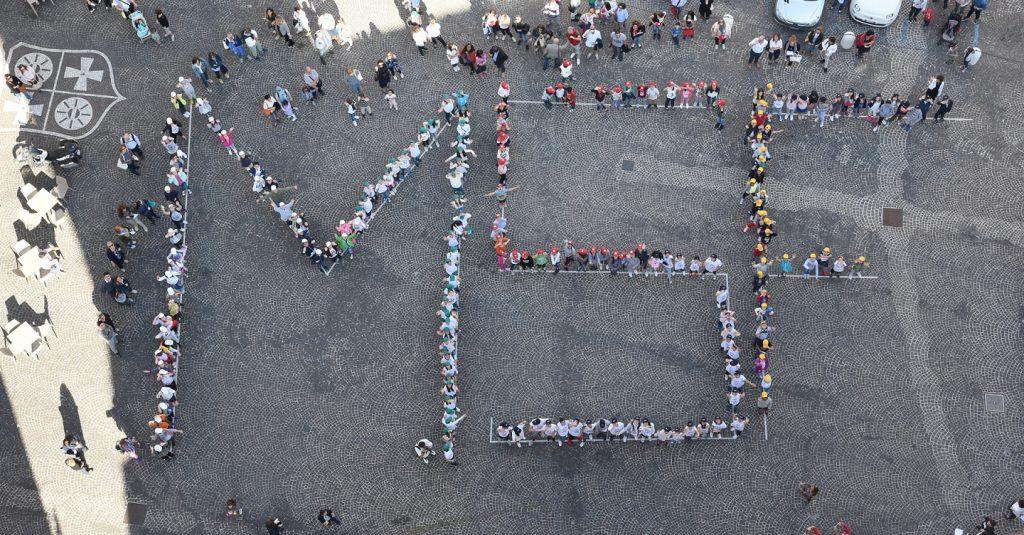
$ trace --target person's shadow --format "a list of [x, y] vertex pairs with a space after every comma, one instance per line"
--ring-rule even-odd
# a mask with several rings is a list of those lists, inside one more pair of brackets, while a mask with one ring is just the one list
[[65, 384], [61, 384], [60, 389], [60, 401], [59, 410], [61, 415], [63, 426], [65, 436], [73, 435], [87, 445], [83, 432], [77, 405], [71, 393]]

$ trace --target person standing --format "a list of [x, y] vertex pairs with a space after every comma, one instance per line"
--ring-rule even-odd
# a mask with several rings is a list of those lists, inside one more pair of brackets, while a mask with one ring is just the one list
[[977, 47], [968, 47], [965, 51], [963, 62], [961, 66], [961, 72], [968, 72], [972, 67], [978, 63], [982, 54], [981, 49]]
[[763, 34], [762, 34], [752, 40], [748, 45], [751, 48], [748, 56], [748, 68], [759, 67], [759, 60], [768, 46], [768, 42]]
[[922, 10], [926, 8], [930, 0], [913, 0], [909, 11], [908, 20], [911, 21], [916, 21], [918, 16]]
[[916, 106], [906, 114], [901, 121], [904, 130], [909, 133], [917, 123], [921, 122], [924, 117], [924, 112], [920, 106]]
[[502, 75], [506, 72], [505, 64], [509, 58], [506, 52], [500, 47], [497, 45], [491, 46], [490, 53], [491, 59]]
[[945, 115], [953, 108], [953, 100], [948, 95], [944, 95], [939, 99], [937, 109], [933, 118], [933, 122], [940, 122], [945, 120]]
[[317, 521], [327, 528], [333, 525], [340, 525], [341, 521], [334, 515], [331, 509], [326, 508], [320, 510], [317, 516]]
[[326, 65], [326, 61], [325, 56], [333, 51], [333, 41], [329, 33], [321, 27], [315, 32], [313, 41], [314, 45], [318, 52], [320, 61], [322, 65]]
[[321, 96], [325, 94], [322, 88], [322, 81], [318, 72], [310, 66], [307, 66], [303, 75], [303, 82], [307, 88], [313, 91], [314, 97], [315, 99], [317, 95]]
[[839, 45], [836, 41], [836, 37], [830, 37], [821, 42], [821, 70], [827, 73], [828, 71], [828, 65], [831, 60], [831, 56], [835, 55], [839, 50]]
[[964, 19], [969, 19], [973, 15], [975, 15], [975, 20], [976, 24], [980, 19], [980, 14], [987, 8], [988, 4], [988, 0], [974, 0], [971, 2], [971, 6]]
[[118, 345], [119, 341], [118, 337], [118, 333], [109, 315], [105, 313], [101, 313], [97, 321], [97, 329], [100, 336], [107, 344], [113, 354], [119, 355]]
[[1012, 503], [1009, 507], [1006, 514], [1004, 514], [1004, 519], [1009, 520], [1016, 519], [1022, 523], [1024, 523], [1024, 499], [1020, 499]]
[[425, 29], [427, 35], [433, 47], [436, 47], [437, 43], [440, 43], [442, 47], [447, 48], [447, 43], [441, 36], [441, 27], [435, 18], [431, 17]]
[[163, 9], [159, 8], [155, 10], [156, 19], [165, 37], [169, 37], [173, 43], [175, 38], [174, 33], [171, 31], [169, 21]]
[[65, 461], [68, 466], [76, 470], [83, 469], [87, 472], [94, 470], [88, 464], [85, 458], [85, 453], [88, 449], [77, 436], [69, 434], [65, 438], [62, 444], [61, 451], [69, 456]]
[[281, 15], [277, 15], [274, 20], [273, 24], [276, 31], [286, 42], [289, 47], [293, 47], [295, 43], [292, 38], [289, 24]]
[[414, 445], [414, 450], [418, 458], [426, 464], [429, 464], [429, 457], [437, 454], [434, 450], [433, 443], [427, 439], [421, 439]]
[[414, 42], [420, 55], [424, 57], [427, 50], [426, 45], [430, 38], [426, 31], [420, 25], [414, 25], [411, 31], [411, 35]]
[[312, 33], [307, 14], [305, 12], [300, 5], [296, 5], [293, 11], [293, 26], [296, 32], [303, 35], [312, 40]]
[[138, 451], [141, 449], [141, 445], [138, 440], [132, 437], [124, 437], [115, 444], [115, 450], [123, 453], [127, 455], [133, 460], [138, 461], [139, 457]]
[[353, 94], [358, 96], [361, 92], [361, 82], [363, 78], [361, 72], [354, 68], [348, 68], [346, 72], [346, 82]]
[[876, 40], [876, 36], [874, 30], [869, 30], [856, 36], [854, 43], [857, 49], [857, 57], [862, 59], [867, 52], [869, 52], [874, 45]]
[[818, 26], [806, 34], [804, 42], [807, 46], [804, 50], [809, 55], [813, 55], [816, 49], [821, 48], [821, 44], [825, 41], [823, 26]]
[[251, 57], [255, 60], [259, 60], [264, 51], [263, 47], [259, 41], [257, 32], [248, 27], [247, 29], [243, 31], [243, 41], [248, 50]]
[[280, 518], [274, 517], [270, 517], [265, 522], [265, 527], [267, 531], [268, 535], [283, 535], [283, 522]]
[[194, 56], [192, 62], [191, 67], [195, 75], [203, 84], [207, 91], [211, 91], [209, 84], [209, 67], [205, 60], [197, 56]]
[[615, 27], [610, 36], [611, 42], [612, 54], [611, 59], [613, 60], [618, 56], [619, 62], [623, 61], [623, 47], [625, 46], [626, 36], [622, 31], [621, 27]]
[[703, 20], [706, 21], [710, 18], [713, 10], [713, 6], [714, 0], [700, 0], [699, 3], [698, 13]]
[[224, 79], [229, 79], [230, 76], [221, 56], [213, 51], [209, 51], [207, 57], [206, 62], [210, 70], [216, 77], [219, 83], [223, 84]]
[[819, 492], [818, 486], [814, 484], [806, 482], [800, 482], [800, 492], [806, 503], [810, 503]]

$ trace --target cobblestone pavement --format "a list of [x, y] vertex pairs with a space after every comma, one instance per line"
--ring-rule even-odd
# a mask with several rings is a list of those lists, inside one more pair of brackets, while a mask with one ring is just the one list
[[[451, 213], [441, 151], [433, 151], [369, 230], [357, 259], [326, 277], [306, 266], [273, 212], [253, 201], [248, 179], [199, 123], [193, 132], [188, 295], [179, 391], [182, 437], [176, 461], [126, 464], [111, 447], [125, 432], [142, 437], [156, 388], [146, 369], [152, 344], [149, 320], [158, 310], [162, 222], [130, 254], [128, 274], [141, 293], [135, 308], [119, 309], [93, 287], [107, 266], [102, 255], [117, 201], [158, 196], [163, 179], [157, 131], [170, 112], [166, 97], [194, 54], [219, 49], [223, 31], [261, 24], [263, 5], [166, 1], [176, 41], [140, 44], [125, 23], [103, 9], [88, 15], [80, 2], [45, 3], [37, 20], [26, 6], [10, 7], [0, 23], [4, 55], [18, 44], [104, 52], [122, 96], [83, 143], [87, 165], [70, 172], [69, 226], [29, 230], [16, 221], [21, 181], [46, 186], [51, 180], [0, 158], [0, 241], [61, 245], [68, 274], [46, 287], [15, 277], [9, 248], [1, 255], [6, 320], [48, 315], [59, 336], [39, 359], [0, 357], [0, 461], [7, 476], [0, 485], [0, 519], [24, 533], [125, 533], [128, 501], [148, 507], [137, 533], [255, 533], [264, 517], [278, 514], [292, 532], [314, 532], [316, 510], [329, 505], [358, 533], [480, 533], [568, 532], [796, 533], [809, 523], [828, 526], [843, 518], [859, 533], [935, 533], [970, 524], [1019, 497], [1024, 430], [1015, 362], [1021, 342], [1024, 209], [1015, 197], [1024, 135], [1009, 107], [1024, 91], [1011, 51], [1022, 39], [1020, 4], [998, 0], [982, 18], [978, 41], [985, 54], [973, 74], [959, 74], [934, 44], [943, 16], [927, 31], [899, 23], [880, 32], [879, 44], [863, 62], [843, 50], [826, 77], [814, 63], [748, 71], [745, 43], [761, 32], [781, 31], [762, 2], [717, 1], [716, 13], [732, 13], [737, 22], [728, 50], [714, 51], [704, 24], [682, 50], [650, 41], [620, 62], [586, 61], [576, 69], [581, 101], [597, 81], [718, 78], [731, 105], [726, 132], [716, 133], [706, 112], [546, 110], [540, 105], [513, 104], [510, 227], [516, 243], [543, 245], [567, 238], [626, 246], [639, 241], [691, 255], [717, 253], [726, 261], [740, 318], [751, 308], [746, 269], [752, 239], [739, 233], [745, 219], [737, 203], [748, 160], [739, 140], [748, 97], [768, 79], [784, 90], [922, 93], [928, 76], [944, 72], [958, 121], [873, 133], [863, 121], [844, 120], [819, 128], [808, 121], [779, 124], [770, 179], [779, 235], [771, 251], [804, 255], [826, 244], [841, 253], [866, 253], [879, 279], [859, 281], [772, 280], [779, 330], [774, 409], [766, 422], [755, 416], [743, 439], [667, 449], [614, 444], [583, 448], [508, 448], [488, 444], [489, 417], [638, 415], [665, 422], [724, 411], [725, 403], [710, 316], [712, 283], [644, 278], [497, 274], [487, 234], [494, 184], [491, 124], [497, 77], [452, 73], [439, 49], [421, 59], [402, 27], [399, 4], [311, 1], [318, 12], [340, 13], [357, 32], [352, 51], [338, 50], [321, 71], [328, 93], [319, 105], [298, 107], [299, 122], [272, 127], [257, 114], [258, 99], [283, 83], [296, 95], [303, 67], [318, 63], [308, 42], [291, 49], [265, 35], [266, 59], [241, 65], [226, 57], [232, 78], [210, 94], [215, 113], [276, 177], [299, 187], [295, 198], [320, 236], [353, 211], [360, 185], [400, 151], [443, 94], [461, 87], [471, 94], [477, 156], [466, 182], [476, 235], [463, 246], [464, 296], [460, 404], [469, 415], [458, 434], [458, 468], [414, 460], [414, 441], [439, 434], [438, 364], [434, 353], [441, 241]], [[433, 0], [448, 42], [484, 44], [478, 22], [494, 1]], [[540, 57], [499, 41], [508, 52], [512, 99], [536, 100], [558, 74], [541, 71]], [[343, 116], [343, 68], [359, 67], [377, 112], [354, 129]], [[372, 64], [388, 50], [398, 53], [407, 76], [395, 82], [400, 111], [388, 111], [372, 78]], [[138, 132], [149, 155], [141, 178], [128, 178], [114, 167], [114, 140], [125, 131]], [[68, 431], [84, 436], [94, 473], [67, 471], [57, 447]], [[92, 331], [96, 310], [110, 310], [123, 333], [122, 357], [110, 357]], [[826, 32], [863, 31], [844, 14], [828, 13]], [[18, 138], [52, 146], [53, 137], [0, 132], [3, 155]], [[797, 497], [798, 481], [815, 481], [823, 492], [808, 506]], [[238, 522], [224, 520], [219, 507], [235, 497], [246, 512]], [[542, 1], [529, 0], [514, 7], [531, 24], [539, 20]], [[882, 226], [883, 206], [903, 209], [903, 228]], [[986, 412], [985, 394], [1005, 395], [1005, 412]], [[645, 16], [663, 2], [630, 0], [631, 13]]]

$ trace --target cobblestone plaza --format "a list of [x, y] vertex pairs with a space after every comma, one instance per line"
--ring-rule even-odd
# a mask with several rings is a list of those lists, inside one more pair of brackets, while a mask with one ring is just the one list
[[[920, 96], [930, 75], [943, 74], [955, 106], [945, 123], [924, 122], [908, 133], [895, 124], [875, 134], [864, 119], [778, 121], [771, 149], [771, 207], [779, 232], [770, 252], [802, 257], [827, 245], [848, 258], [866, 254], [872, 278], [835, 280], [771, 279], [777, 334], [770, 414], [756, 415], [751, 392], [739, 407], [751, 420], [742, 438], [665, 447], [632, 443], [515, 447], [492, 442], [492, 422], [535, 417], [644, 418], [670, 425], [728, 414], [713, 299], [720, 279], [498, 272], [488, 231], [496, 211], [492, 118], [500, 74], [491, 65], [485, 78], [452, 71], [440, 47], [419, 55], [403, 22], [409, 11], [401, 2], [308, 0], [308, 12], [342, 17], [355, 32], [351, 51], [338, 45], [323, 66], [305, 36], [293, 48], [272, 37], [263, 22], [263, 8], [290, 13], [292, 2], [247, 3], [138, 2], [154, 28], [153, 8], [166, 10], [177, 39], [141, 43], [124, 20], [101, 6], [92, 14], [79, 2], [45, 2], [33, 10], [18, 0], [0, 15], [0, 47], [9, 68], [31, 53], [53, 82], [32, 99], [40, 124], [17, 129], [10, 94], [0, 99], [0, 242], [60, 246], [65, 275], [44, 285], [18, 276], [10, 246], [0, 256], [4, 324], [49, 319], [56, 334], [38, 358], [0, 354], [0, 517], [11, 533], [262, 533], [266, 517], [281, 517], [287, 533], [316, 533], [316, 511], [332, 507], [346, 533], [708, 533], [792, 534], [845, 521], [858, 533], [932, 534], [972, 527], [1022, 497], [1024, 432], [1019, 375], [1024, 211], [1017, 197], [1024, 139], [1013, 103], [1024, 93], [1021, 61], [1012, 54], [1023, 38], [1021, 4], [998, 0], [960, 38], [985, 50], [980, 64], [963, 74], [935, 42], [945, 17], [939, 3], [932, 27], [906, 22], [908, 4], [863, 61], [841, 49], [826, 75], [815, 60], [747, 69], [747, 42], [761, 33], [794, 33], [773, 20], [770, 1], [716, 0], [715, 15], [733, 14], [737, 25], [725, 51], [714, 49], [706, 22], [680, 47], [648, 40], [620, 61], [584, 59], [574, 72], [580, 107], [547, 109], [539, 99], [559, 71], [541, 69], [541, 55], [507, 42], [511, 143], [509, 229], [515, 247], [550, 248], [568, 238], [578, 245], [636, 246], [724, 260], [739, 331], [753, 332], [750, 258], [755, 238], [742, 232], [749, 206], [738, 206], [751, 160], [742, 139], [751, 94], [769, 81], [782, 91]], [[462, 245], [460, 408], [457, 466], [417, 461], [412, 445], [441, 433], [436, 327], [445, 237], [452, 215], [446, 148], [430, 151], [364, 236], [355, 256], [326, 275], [310, 267], [289, 232], [252, 193], [248, 176], [193, 114], [189, 138], [188, 275], [181, 336], [177, 455], [170, 463], [147, 455], [134, 463], [112, 448], [126, 434], [145, 439], [158, 388], [151, 373], [152, 317], [162, 309], [166, 219], [141, 237], [126, 270], [138, 292], [134, 307], [117, 306], [99, 287], [117, 203], [159, 197], [164, 180], [159, 139], [177, 76], [189, 76], [192, 56], [222, 52], [232, 77], [207, 94], [214, 114], [289, 192], [319, 238], [326, 239], [359, 201], [360, 188], [413, 140], [423, 117], [434, 117], [441, 98], [460, 88], [470, 95], [475, 156], [465, 182], [473, 234]], [[83, 167], [67, 171], [69, 223], [27, 227], [20, 187], [54, 180], [9, 157], [17, 141], [55, 147], [58, 137], [74, 135], [84, 148]], [[597, 110], [589, 89], [626, 81], [718, 79], [729, 105], [722, 133], [708, 109]], [[449, 43], [493, 46], [480, 33], [480, 17], [493, 8], [539, 24], [544, 1], [433, 0], [426, 3]], [[306, 65], [319, 68], [326, 92], [316, 105], [299, 104], [297, 121], [272, 126], [258, 113], [261, 99], [280, 85], [296, 93]], [[375, 112], [352, 127], [345, 114], [345, 69], [360, 68]], [[266, 57], [241, 64], [220, 46], [224, 33], [250, 26], [261, 32]], [[406, 77], [393, 81], [400, 109], [389, 111], [372, 77], [374, 63], [389, 50], [398, 54]], [[125, 131], [138, 134], [148, 155], [139, 178], [115, 168], [117, 140]], [[69, 471], [59, 447], [68, 433], [83, 437], [93, 472]], [[121, 355], [111, 355], [93, 327], [99, 311], [111, 313], [121, 332]], [[827, 36], [866, 29], [829, 4], [823, 22]], [[627, 0], [634, 19], [668, 8], [667, 0]], [[810, 504], [798, 496], [799, 482], [814, 481], [822, 491]], [[225, 500], [238, 500], [242, 518], [224, 518]], [[1018, 533], [1022, 525], [1006, 522], [998, 533]]]

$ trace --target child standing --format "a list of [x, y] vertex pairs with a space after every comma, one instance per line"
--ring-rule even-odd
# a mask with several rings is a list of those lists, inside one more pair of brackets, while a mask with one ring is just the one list
[[396, 95], [393, 89], [389, 88], [386, 93], [384, 97], [388, 104], [391, 109], [398, 110], [397, 99]]
[[357, 114], [356, 106], [355, 105], [351, 98], [346, 99], [346, 111], [353, 125], [354, 126], [358, 126], [358, 121], [360, 117]]
[[359, 111], [364, 117], [373, 115], [372, 109], [370, 105], [370, 99], [363, 93], [359, 93], [357, 99], [358, 103]]

